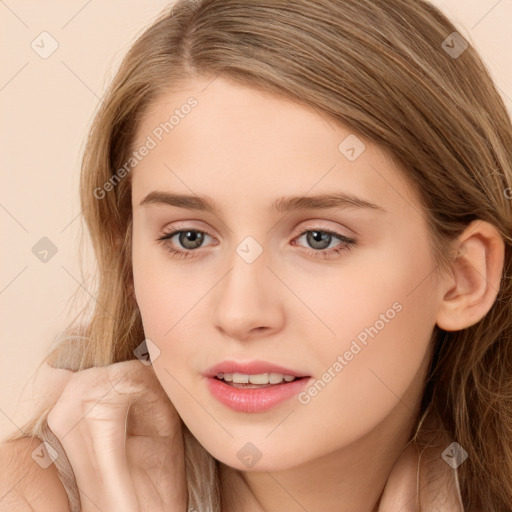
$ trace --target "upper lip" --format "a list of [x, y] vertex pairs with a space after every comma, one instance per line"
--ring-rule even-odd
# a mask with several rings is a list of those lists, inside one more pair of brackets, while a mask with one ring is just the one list
[[220, 373], [237, 373], [249, 375], [254, 375], [268, 373], [276, 373], [298, 377], [305, 377], [310, 376], [303, 372], [284, 367], [270, 362], [260, 360], [256, 360], [248, 362], [239, 362], [231, 360], [227, 360], [215, 365], [208, 369], [203, 375], [207, 377], [213, 377]]

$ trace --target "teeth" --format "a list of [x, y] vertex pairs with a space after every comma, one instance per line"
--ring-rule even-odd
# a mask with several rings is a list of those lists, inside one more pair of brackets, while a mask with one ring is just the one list
[[241, 384], [257, 384], [261, 385], [272, 384], [280, 384], [283, 380], [286, 382], [292, 382], [297, 377], [289, 375], [285, 375], [278, 373], [268, 373], [252, 375], [236, 373], [218, 373], [216, 378], [222, 379], [227, 382], [231, 382]]
[[282, 374], [276, 373], [270, 373], [269, 376], [268, 380], [270, 384], [275, 384], [279, 383], [283, 380], [284, 376]]

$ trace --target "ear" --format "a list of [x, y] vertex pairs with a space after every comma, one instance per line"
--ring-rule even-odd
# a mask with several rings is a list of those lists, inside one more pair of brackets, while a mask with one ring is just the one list
[[480, 220], [474, 220], [458, 238], [454, 248], [458, 253], [452, 263], [450, 274], [444, 278], [442, 291], [443, 297], [438, 309], [437, 324], [440, 328], [449, 331], [461, 330], [477, 323], [486, 315], [491, 308], [499, 292], [504, 262], [505, 243], [502, 237], [496, 228], [490, 223]]

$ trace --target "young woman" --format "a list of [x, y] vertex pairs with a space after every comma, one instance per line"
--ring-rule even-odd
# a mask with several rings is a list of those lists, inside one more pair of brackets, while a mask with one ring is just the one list
[[512, 511], [512, 312], [511, 289], [512, 180], [512, 127], [508, 113], [480, 57], [449, 20], [427, 2], [415, 0], [179, 1], [138, 39], [126, 57], [99, 109], [85, 150], [80, 191], [84, 215], [98, 261], [99, 282], [90, 319], [68, 326], [66, 339], [48, 356], [48, 363], [66, 376], [62, 388], [21, 432], [4, 445], [4, 510], [20, 510], [27, 501], [34, 510], [110, 511], [355, 511]]

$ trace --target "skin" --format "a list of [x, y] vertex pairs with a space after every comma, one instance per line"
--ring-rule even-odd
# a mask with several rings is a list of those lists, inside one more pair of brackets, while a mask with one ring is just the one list
[[[455, 251], [464, 243], [464, 254], [450, 273], [437, 280], [419, 197], [390, 159], [380, 148], [359, 136], [366, 149], [352, 162], [337, 148], [352, 132], [308, 107], [219, 78], [194, 78], [187, 89], [166, 94], [145, 114], [138, 128], [134, 147], [140, 147], [155, 128], [193, 95], [199, 104], [132, 169], [133, 243], [132, 251], [135, 298], [141, 313], [146, 337], [154, 343], [150, 351], [156, 375], [190, 431], [221, 464], [223, 509], [253, 512], [286, 510], [375, 511], [391, 470], [409, 438], [420, 401], [430, 357], [432, 332], [436, 323], [447, 330], [459, 330], [483, 318], [496, 296], [503, 259], [503, 242], [492, 226], [482, 221], [466, 230], [454, 246]], [[397, 302], [402, 307], [307, 405], [294, 397], [267, 411], [253, 414], [232, 411], [210, 395], [201, 372], [226, 359], [245, 361], [262, 359], [304, 372], [317, 380], [347, 351], [358, 334], [371, 326]], [[351, 193], [380, 206], [384, 211], [351, 207], [274, 213], [269, 206], [279, 197], [293, 195], [308, 196], [336, 191]], [[211, 197], [218, 209], [212, 213], [159, 204], [139, 205], [154, 190]], [[207, 235], [183, 260], [169, 253], [169, 247], [188, 252], [176, 235], [164, 245], [156, 239], [174, 229], [206, 231]], [[326, 259], [321, 254], [345, 244], [331, 237], [322, 247], [307, 238], [306, 230], [330, 230], [357, 240], [357, 244]], [[235, 250], [248, 235], [254, 238], [264, 251], [249, 264]], [[261, 452], [261, 459], [249, 469], [236, 455], [248, 441]]]

